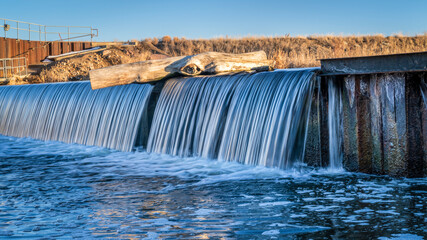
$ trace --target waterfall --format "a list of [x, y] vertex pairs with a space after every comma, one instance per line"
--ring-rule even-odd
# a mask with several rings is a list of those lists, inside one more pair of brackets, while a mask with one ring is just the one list
[[333, 79], [328, 79], [328, 118], [329, 140], [329, 153], [330, 163], [329, 167], [332, 169], [341, 169], [342, 167], [343, 152], [342, 147], [342, 138], [343, 134], [342, 123], [342, 97], [341, 92], [338, 86], [334, 83]]
[[142, 135], [148, 135], [138, 128], [145, 118], [147, 103], [153, 87], [147, 84], [139, 85], [135, 84], [92, 91], [89, 82], [72, 82], [65, 83], [10, 86], [0, 87], [0, 134], [17, 137], [29, 137], [42, 140], [54, 140], [69, 143], [76, 143], [88, 145], [94, 145], [126, 151], [130, 151], [135, 145], [136, 140]]
[[[130, 151], [135, 147], [147, 144], [147, 151], [187, 157], [192, 156], [238, 162], [247, 164], [281, 168], [288, 168], [303, 161], [304, 157], [308, 122], [314, 85], [315, 69], [296, 69], [247, 74], [243, 73], [205, 77], [187, 77], [170, 79], [166, 81], [161, 91], [149, 127], [148, 105], [153, 86], [146, 84], [134, 84], [107, 88], [93, 91], [89, 82], [77, 82], [0, 87], [0, 134], [18, 137], [30, 137], [42, 140], [52, 140], [89, 145], [94, 145], [126, 151]], [[331, 119], [338, 115], [333, 97], [336, 91], [330, 87], [330, 109]], [[338, 123], [330, 122], [330, 130]], [[331, 145], [331, 152], [337, 150]]]
[[241, 74], [222, 76], [185, 78], [169, 80], [164, 86], [157, 105], [148, 142], [147, 150], [151, 152], [164, 153], [182, 156], [200, 156], [229, 161], [235, 161], [250, 164], [286, 168], [292, 166], [293, 162], [302, 161], [304, 156], [306, 132], [314, 84], [312, 80], [314, 73], [313, 69], [304, 69], [300, 70], [284, 70], [251, 74]]
[[420, 88], [421, 96], [423, 100], [425, 110], [426, 108], [427, 110], [427, 85], [425, 81], [423, 79], [420, 83]]
[[147, 148], [147, 151], [182, 156], [201, 156], [207, 158], [216, 158], [219, 144], [222, 134], [228, 107], [236, 82], [248, 75], [240, 74], [232, 75], [209, 77], [180, 78], [168, 80], [163, 88], [155, 110]]
[[267, 166], [271, 167], [288, 168], [295, 162], [303, 160], [308, 119], [310, 109], [313, 84], [312, 78], [314, 74], [312, 70], [290, 70], [271, 73], [262, 73], [253, 75], [238, 85], [232, 100], [224, 131], [224, 135], [219, 152], [219, 159], [242, 162], [246, 164]]

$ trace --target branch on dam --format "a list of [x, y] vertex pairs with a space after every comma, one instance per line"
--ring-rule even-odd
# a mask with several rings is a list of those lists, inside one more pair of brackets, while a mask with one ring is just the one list
[[268, 71], [273, 69], [274, 61], [267, 59], [267, 54], [263, 51], [238, 54], [231, 54], [214, 52], [210, 52], [189, 56], [174, 57], [162, 59], [145, 61], [133, 63], [117, 65], [109, 67], [93, 70], [89, 72], [92, 89], [96, 89], [133, 83], [143, 83], [161, 80], [162, 79], [179, 75], [192, 76], [203, 74], [216, 74], [228, 72], [253, 71]]

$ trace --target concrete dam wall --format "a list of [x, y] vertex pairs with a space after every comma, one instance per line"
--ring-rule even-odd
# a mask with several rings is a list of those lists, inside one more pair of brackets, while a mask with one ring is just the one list
[[[325, 111], [328, 105], [334, 104], [337, 112], [333, 119], [325, 119], [331, 117], [329, 108], [329, 114], [321, 114], [321, 132], [322, 146], [328, 144], [338, 144], [342, 157], [342, 164], [347, 170], [378, 174], [385, 174], [393, 176], [420, 177], [427, 176], [427, 106], [425, 97], [426, 93], [427, 52], [421, 53], [355, 58], [322, 60], [322, 71], [319, 76], [321, 97], [320, 102], [321, 112]], [[339, 138], [331, 138], [331, 134], [326, 134], [329, 130], [327, 123], [333, 120], [339, 122]], [[326, 94], [327, 88], [332, 86], [338, 90], [333, 93]], [[326, 158], [331, 151], [324, 148], [321, 156]]]

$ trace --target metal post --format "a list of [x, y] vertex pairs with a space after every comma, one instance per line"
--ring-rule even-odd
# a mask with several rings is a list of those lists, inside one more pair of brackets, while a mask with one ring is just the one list
[[6, 72], [5, 71], [6, 69], [5, 64], [5, 60], [2, 60], [3, 64], [3, 77], [6, 78], [5, 75], [6, 77]]
[[29, 42], [31, 39], [31, 24], [28, 24], [29, 31], [28, 29], [29, 33]]
[[70, 45], [70, 27], [68, 27], [68, 52], [72, 51], [71, 50]]
[[17, 41], [19, 38], [19, 22], [17, 22]]
[[[4, 33], [5, 39], [7, 36], [7, 30], [6, 32], [5, 28], [2, 29], [4, 29]], [[4, 20], [4, 26], [6, 26], [6, 20]]]

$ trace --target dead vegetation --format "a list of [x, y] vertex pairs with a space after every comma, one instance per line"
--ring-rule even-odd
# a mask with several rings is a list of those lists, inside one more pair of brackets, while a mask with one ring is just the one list
[[57, 82], [87, 80], [89, 75], [89, 70], [97, 69], [109, 66], [148, 60], [151, 54], [143, 48], [131, 47], [122, 48], [114, 46], [103, 51], [70, 58], [54, 62], [41, 69], [40, 73], [33, 75], [31, 75], [23, 80], [23, 82], [32, 83]]
[[183, 38], [165, 36], [161, 39], [154, 38], [142, 40], [138, 46], [129, 47], [114, 47], [104, 51], [83, 56], [66, 59], [53, 63], [43, 68], [39, 74], [23, 80], [27, 83], [53, 82], [88, 79], [89, 70], [120, 64], [162, 58], [166, 55], [170, 57], [197, 54], [211, 51], [229, 53], [244, 53], [262, 50], [266, 52], [269, 59], [275, 60], [275, 68], [292, 68], [320, 66], [319, 59], [330, 58], [350, 57], [405, 53], [427, 51], [427, 34], [416, 36], [390, 36], [386, 37], [381, 35], [367, 36], [341, 36], [279, 37], [249, 37], [237, 39], [233, 38], [225, 38], [190, 40]]
[[390, 36], [386, 37], [381, 35], [367, 36], [334, 36], [286, 37], [250, 37], [238, 39], [228, 38], [221, 38], [205, 40], [192, 40], [173, 38], [167, 37], [168, 41], [160, 41], [156, 39], [146, 39], [158, 48], [172, 56], [191, 55], [209, 51], [213, 51], [229, 53], [242, 53], [262, 50], [267, 53], [268, 58], [276, 61], [275, 68], [284, 68], [311, 67], [320, 65], [319, 59], [378, 55], [427, 51], [427, 34], [412, 37], [406, 36]]

